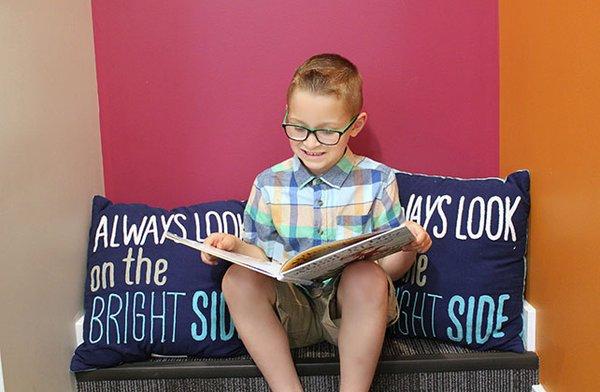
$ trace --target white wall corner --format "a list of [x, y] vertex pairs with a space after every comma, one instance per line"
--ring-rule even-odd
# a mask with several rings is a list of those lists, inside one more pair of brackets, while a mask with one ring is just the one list
[[522, 337], [526, 351], [536, 351], [536, 310], [531, 304], [524, 300], [523, 311], [523, 333]]
[[75, 335], [75, 347], [76, 347], [83, 343], [83, 333], [84, 317], [83, 312], [79, 312], [75, 317], [74, 319], [75, 325], [74, 323]]
[[542, 385], [540, 384], [536, 385], [533, 385], [532, 388], [532, 392], [546, 392], [546, 391]]
[[3, 372], [1, 356], [1, 350], [0, 352], [0, 392], [4, 392], [5, 390], [4, 385]]

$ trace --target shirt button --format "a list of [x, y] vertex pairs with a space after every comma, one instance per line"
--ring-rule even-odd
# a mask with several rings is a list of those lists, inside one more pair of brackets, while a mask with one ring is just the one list
[[323, 201], [319, 199], [319, 201], [318, 199], [316, 203], [317, 205], [317, 206], [321, 207], [323, 205]]
[[319, 185], [321, 183], [321, 179], [319, 178], [315, 178], [314, 180], [314, 184], [317, 185]]

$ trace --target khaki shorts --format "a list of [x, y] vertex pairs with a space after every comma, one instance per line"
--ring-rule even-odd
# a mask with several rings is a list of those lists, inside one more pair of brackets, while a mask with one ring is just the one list
[[[337, 308], [337, 290], [341, 275], [341, 273], [325, 286], [321, 288], [313, 288], [309, 289], [289, 283], [276, 281], [276, 311], [281, 322], [288, 335], [290, 348], [297, 348], [311, 345], [325, 340], [337, 346], [338, 336], [341, 318]], [[398, 318], [398, 305], [394, 286], [392, 281], [388, 275], [388, 297], [387, 326], [393, 324]]]

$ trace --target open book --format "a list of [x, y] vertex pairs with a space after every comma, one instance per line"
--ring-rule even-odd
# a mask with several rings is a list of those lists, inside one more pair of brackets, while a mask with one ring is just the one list
[[401, 248], [414, 240], [412, 233], [404, 225], [391, 229], [364, 234], [350, 238], [327, 243], [310, 248], [298, 254], [282, 264], [258, 259], [237, 253], [222, 250], [196, 241], [181, 237], [169, 232], [165, 233], [166, 238], [220, 258], [283, 281], [310, 285], [313, 280], [328, 278], [348, 263], [361, 260], [377, 260], [391, 254], [398, 252]]

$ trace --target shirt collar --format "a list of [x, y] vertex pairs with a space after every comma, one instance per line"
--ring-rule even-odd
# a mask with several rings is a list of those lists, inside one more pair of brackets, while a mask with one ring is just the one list
[[318, 178], [329, 185], [336, 188], [340, 188], [343, 184], [356, 164], [360, 161], [360, 157], [353, 154], [349, 148], [346, 148], [345, 154], [340, 159], [331, 169], [319, 177], [312, 174], [304, 165], [296, 155], [294, 155], [292, 167], [295, 179], [298, 187], [302, 188], [310, 183], [313, 179]]

